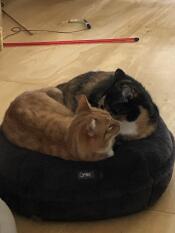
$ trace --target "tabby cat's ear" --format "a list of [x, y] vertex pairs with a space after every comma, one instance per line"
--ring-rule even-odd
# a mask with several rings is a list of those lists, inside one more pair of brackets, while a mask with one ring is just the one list
[[87, 128], [87, 134], [91, 137], [93, 137], [95, 134], [96, 124], [96, 120], [95, 119], [91, 119], [89, 123], [88, 124], [86, 130]]
[[86, 111], [86, 112], [91, 110], [91, 106], [88, 101], [86, 96], [84, 95], [80, 95], [76, 97], [78, 104], [76, 111], [76, 113], [80, 113], [81, 112]]

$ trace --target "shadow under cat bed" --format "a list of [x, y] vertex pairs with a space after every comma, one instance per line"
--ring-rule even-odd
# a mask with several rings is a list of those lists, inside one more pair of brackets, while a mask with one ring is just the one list
[[156, 131], [150, 136], [144, 139], [132, 141], [121, 141], [116, 144], [114, 149], [116, 156], [97, 162], [82, 162], [66, 161], [61, 159], [20, 148], [12, 144], [6, 139], [0, 130], [0, 196], [9, 206], [13, 210], [20, 214], [30, 217], [36, 216], [48, 220], [89, 220], [102, 219], [125, 215], [140, 211], [154, 204], [165, 190], [172, 176], [175, 152], [174, 139], [162, 119], [159, 119]]

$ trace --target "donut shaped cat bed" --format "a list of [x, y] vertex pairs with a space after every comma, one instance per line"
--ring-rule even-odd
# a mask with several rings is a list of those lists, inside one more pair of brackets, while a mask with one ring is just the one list
[[10, 208], [23, 215], [30, 217], [35, 216], [49, 220], [93, 220], [121, 216], [140, 211], [152, 205], [161, 195], [165, 190], [172, 176], [175, 152], [173, 136], [167, 128], [164, 122], [160, 119], [156, 132], [148, 138], [136, 141], [120, 142], [116, 143], [114, 150], [116, 155], [108, 159], [96, 162], [83, 162], [67, 161], [16, 147], [6, 140], [1, 130], [0, 135], [0, 195], [6, 202]]

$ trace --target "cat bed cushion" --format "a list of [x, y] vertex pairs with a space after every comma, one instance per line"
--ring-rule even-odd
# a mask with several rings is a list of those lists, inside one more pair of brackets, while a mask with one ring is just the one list
[[54, 157], [41, 154], [17, 147], [8, 142], [1, 130], [0, 135], [0, 197], [4, 199], [10, 208], [23, 215], [30, 217], [36, 216], [48, 220], [89, 220], [102, 219], [125, 215], [140, 211], [152, 205], [161, 195], [165, 190], [172, 176], [174, 160], [174, 141], [172, 135], [167, 128], [164, 122], [160, 119], [158, 127], [155, 133], [146, 139], [124, 142], [121, 141], [115, 144], [115, 156], [98, 162], [81, 162], [67, 161]]

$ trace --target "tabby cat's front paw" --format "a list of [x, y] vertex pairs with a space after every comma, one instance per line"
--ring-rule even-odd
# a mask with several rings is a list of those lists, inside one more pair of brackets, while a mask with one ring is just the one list
[[109, 158], [110, 157], [114, 156], [114, 152], [112, 148], [107, 154]]

